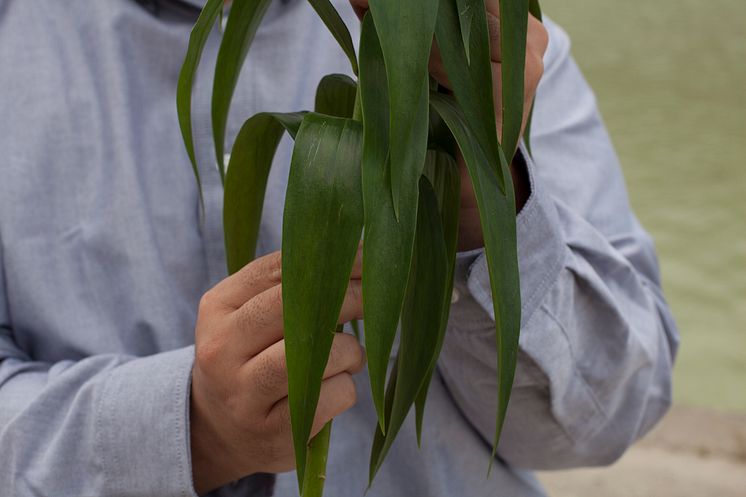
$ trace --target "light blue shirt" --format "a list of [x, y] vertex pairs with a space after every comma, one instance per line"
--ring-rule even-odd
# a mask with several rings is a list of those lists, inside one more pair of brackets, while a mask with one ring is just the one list
[[[131, 0], [0, 0], [0, 491], [3, 497], [193, 496], [189, 443], [189, 392], [196, 307], [202, 293], [225, 276], [221, 218], [222, 191], [212, 155], [209, 111], [210, 69], [221, 36], [216, 29], [208, 44], [194, 99], [196, 145], [205, 188], [206, 220], [200, 229], [197, 192], [179, 132], [175, 109], [176, 81], [196, 12], [182, 2], [162, 0], [154, 11]], [[533, 133], [534, 161], [528, 161], [532, 192], [517, 221], [523, 309], [521, 348], [512, 400], [495, 467], [486, 477], [496, 407], [494, 331], [485, 259], [479, 251], [459, 256], [455, 295], [447, 337], [428, 400], [422, 450], [417, 450], [412, 422], [405, 426], [367, 497], [544, 496], [530, 470], [609, 464], [661, 417], [671, 401], [671, 366], [679, 338], [662, 294], [653, 244], [631, 213], [618, 161], [597, 111], [595, 99], [571, 57], [566, 34], [548, 20], [550, 43], [537, 99]], [[261, 110], [287, 111], [312, 108], [316, 82], [327, 73], [348, 72], [347, 61], [306, 2], [273, 2], [244, 68], [227, 131], [232, 139], [244, 119]], [[363, 496], [375, 417], [365, 372], [357, 376], [359, 404], [335, 420], [326, 496]], [[281, 217], [291, 144], [285, 140], [270, 175], [259, 249], [264, 253], [280, 249]], [[226, 496], [269, 495], [271, 477], [249, 477], [214, 494]], [[275, 496], [298, 495], [293, 473], [277, 477]], [[357, 38], [358, 24], [345, 0], [335, 2]]]

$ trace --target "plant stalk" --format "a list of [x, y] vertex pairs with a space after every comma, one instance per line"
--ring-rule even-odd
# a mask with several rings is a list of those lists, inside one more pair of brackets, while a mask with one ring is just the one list
[[324, 485], [326, 478], [326, 468], [332, 424], [330, 420], [324, 427], [308, 444], [306, 465], [301, 493], [302, 497], [321, 497], [323, 494]]
[[[301, 497], [322, 497], [326, 476], [326, 469], [332, 424], [333, 420], [329, 420], [321, 431], [310, 440], [307, 446], [307, 455], [303, 481], [301, 487]], [[338, 325], [336, 329], [336, 333], [343, 333], [343, 325]]]

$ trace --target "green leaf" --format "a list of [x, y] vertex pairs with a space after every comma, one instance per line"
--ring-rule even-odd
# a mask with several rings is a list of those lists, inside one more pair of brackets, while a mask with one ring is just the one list
[[428, 64], [433, 38], [439, 0], [370, 0], [369, 5], [380, 40], [386, 68], [390, 103], [390, 183], [394, 209], [398, 219], [404, 211], [417, 208], [411, 200], [416, 196], [417, 184], [424, 162], [427, 145], [428, 115]]
[[535, 17], [537, 19], [541, 21], [543, 20], [542, 12], [539, 1], [537, 0], [529, 0], [529, 13]]
[[473, 9], [474, 8], [484, 9], [483, 0], [479, 2], [476, 2], [468, 0], [456, 0], [461, 34], [463, 46], [464, 45], [467, 64], [471, 64], [470, 57], [470, 37], [474, 14]]
[[347, 56], [351, 64], [352, 70], [356, 76], [358, 73], [358, 68], [357, 59], [353, 42], [351, 36], [347, 27], [337, 11], [329, 0], [309, 0], [309, 2], [322, 20]]
[[385, 430], [386, 424], [384, 402], [387, 369], [401, 311], [408, 277], [416, 227], [417, 191], [405, 190], [404, 204], [414, 206], [402, 211], [397, 222], [388, 180], [389, 120], [388, 87], [383, 56], [372, 17], [368, 13], [363, 20], [360, 50], [361, 62], [359, 85], [361, 98], [364, 132], [364, 140], [362, 160], [363, 192], [365, 211], [365, 233], [363, 249], [363, 272], [362, 279], [365, 316], [365, 342], [372, 396], [381, 428]]
[[283, 134], [286, 130], [294, 137], [303, 118], [303, 113], [286, 114], [272, 113], [260, 113], [247, 120], [239, 132], [233, 147], [225, 182], [223, 217], [226, 257], [229, 274], [233, 274], [254, 259], [260, 225], [262, 211], [268, 176], [277, 147]]
[[357, 84], [348, 76], [341, 74], [331, 74], [324, 77], [318, 85], [315, 101], [315, 111], [319, 113], [339, 117], [352, 118], [357, 90]]
[[324, 485], [326, 478], [326, 468], [328, 456], [328, 452], [332, 426], [332, 421], [329, 421], [319, 433], [311, 439], [308, 445], [308, 454], [301, 491], [301, 495], [305, 497], [322, 497]]
[[461, 196], [460, 187], [460, 175], [456, 162], [450, 154], [439, 151], [430, 151], [428, 155], [424, 173], [432, 185], [438, 201], [446, 248], [447, 266], [447, 283], [443, 306], [443, 314], [441, 318], [435, 355], [435, 361], [431, 365], [425, 382], [417, 395], [415, 403], [416, 413], [416, 428], [418, 445], [421, 445], [421, 437], [425, 406], [429, 385], [437, 364], [437, 358], [441, 352], [447, 326], [453, 287], [453, 277], [457, 250], [459, 217]]
[[[531, 106], [524, 131], [524, 140], [527, 151], [529, 155], [532, 155], [531, 141], [530, 137], [532, 125], [535, 103], [535, 99], [531, 105]], [[543, 16], [540, 5], [538, 0], [529, 0], [529, 11], [532, 16], [541, 21]]]
[[306, 450], [318, 401], [321, 383], [362, 231], [363, 215], [360, 168], [362, 140], [362, 127], [357, 121], [313, 114], [306, 115], [296, 137], [288, 182], [283, 222], [282, 265], [284, 275], [282, 289], [285, 340], [289, 389], [289, 403], [299, 485], [302, 485], [306, 464]]
[[177, 110], [180, 127], [185, 146], [193, 169], [199, 192], [200, 204], [203, 205], [203, 198], [201, 180], [195, 154], [191, 116], [191, 103], [194, 80], [205, 44], [218, 16], [222, 12], [223, 0], [208, 0], [198, 18], [191, 32], [186, 55], [180, 73], [177, 88]]
[[[431, 106], [442, 117], [453, 133], [463, 154], [474, 189], [479, 210], [489, 274], [495, 321], [498, 364], [498, 409], [493, 454], [496, 449], [510, 397], [516, 364], [520, 326], [521, 307], [516, 238], [515, 209], [515, 198], [511, 180], [506, 183], [506, 195], [500, 194], [498, 178], [486, 155], [468, 126], [466, 118], [454, 99], [448, 96], [433, 93], [431, 97]], [[510, 177], [509, 167], [504, 155], [500, 154], [500, 167], [506, 177]]]
[[[440, 339], [441, 321], [445, 314], [443, 308], [448, 301], [445, 297], [447, 290], [449, 265], [437, 197], [429, 181], [423, 175], [419, 182], [419, 203], [414, 251], [401, 321], [401, 334], [397, 362], [397, 375], [394, 383], [389, 382], [389, 389], [394, 388], [385, 436], [378, 425], [374, 439], [374, 449], [371, 455], [369, 478], [371, 482], [383, 461], [424, 383], [431, 373], [431, 368], [436, 361]], [[375, 442], [375, 438], [382, 438], [383, 442]]]
[[499, 147], [496, 128], [488, 27], [483, 0], [462, 0], [471, 5], [472, 19], [470, 42], [471, 63], [467, 63], [460, 27], [460, 22], [455, 2], [442, 1], [440, 5], [440, 10], [436, 27], [436, 38], [451, 86], [465, 117], [468, 126], [482, 149], [487, 156], [499, 181], [500, 191], [504, 192], [504, 179], [499, 168]]
[[225, 133], [230, 105], [241, 70], [251, 44], [271, 0], [244, 0], [233, 2], [231, 8], [223, 37], [217, 57], [213, 86], [212, 103], [212, 120], [214, 144], [217, 163], [222, 179], [225, 173], [224, 159]]
[[503, 119], [502, 142], [502, 148], [510, 164], [515, 154], [521, 134], [524, 106], [524, 80], [529, 2], [525, 0], [518, 1], [512, 0], [500, 0], [499, 4], [500, 12], [500, 40], [502, 61], [501, 65], [502, 79], [502, 115]]

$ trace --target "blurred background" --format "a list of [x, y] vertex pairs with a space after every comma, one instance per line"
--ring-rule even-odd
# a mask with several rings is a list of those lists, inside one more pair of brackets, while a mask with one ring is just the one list
[[555, 497], [716, 496], [746, 496], [746, 3], [742, 0], [661, 0], [653, 2], [542, 0], [543, 11], [565, 28], [572, 38], [574, 55], [596, 93], [604, 117], [622, 163], [634, 209], [655, 240], [661, 263], [664, 287], [681, 332], [682, 343], [675, 370], [675, 407], [661, 425], [610, 470], [584, 470], [542, 474], [542, 479]]

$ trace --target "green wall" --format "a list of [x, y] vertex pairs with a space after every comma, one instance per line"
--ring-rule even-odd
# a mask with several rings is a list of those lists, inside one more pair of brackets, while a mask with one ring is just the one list
[[682, 344], [675, 372], [675, 400], [681, 403], [746, 410], [746, 0], [665, 0], [654, 2], [627, 2], [564, 0], [543, 0], [544, 11], [568, 31], [573, 41], [573, 53], [599, 98], [600, 106], [620, 157], [636, 213], [654, 237], [662, 264], [664, 287], [682, 333]]

